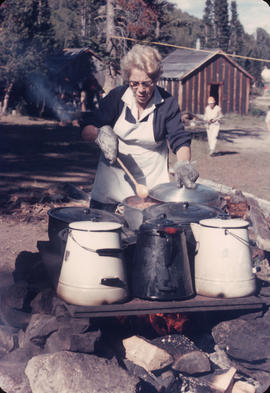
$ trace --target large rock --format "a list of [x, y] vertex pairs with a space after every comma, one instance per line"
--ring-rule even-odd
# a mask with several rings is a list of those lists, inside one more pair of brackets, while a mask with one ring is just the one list
[[240, 319], [222, 322], [215, 326], [212, 331], [216, 344], [224, 346], [229, 356], [239, 361], [252, 362], [264, 362], [270, 360], [269, 344], [270, 336], [270, 325], [268, 321], [263, 318], [258, 318], [254, 320], [246, 321]]
[[205, 354], [201, 351], [192, 351], [183, 355], [179, 355], [176, 359], [172, 367], [173, 369], [189, 375], [193, 375], [206, 373], [211, 371], [211, 367], [210, 362], [206, 354]]
[[34, 356], [38, 355], [42, 352], [40, 348], [33, 344], [29, 343], [25, 348], [18, 348], [4, 355], [0, 361], [0, 386], [2, 390], [6, 393], [32, 393], [28, 379], [25, 374], [24, 371], [28, 361]]
[[125, 357], [132, 362], [150, 372], [154, 370], [159, 370], [165, 368], [173, 363], [173, 357], [165, 350], [158, 347], [142, 337], [136, 336], [131, 337], [127, 338], [122, 341], [125, 351]]
[[32, 393], [73, 393], [77, 392], [82, 393], [103, 393], [107, 392], [114, 393], [136, 393], [136, 386], [139, 382], [138, 378], [128, 375], [126, 371], [119, 367], [116, 359], [109, 360], [92, 355], [83, 354], [64, 351], [53, 354], [49, 354], [33, 357], [28, 363], [25, 372], [29, 380], [32, 391]]
[[176, 379], [174, 374], [171, 370], [167, 370], [161, 373], [159, 372], [155, 373], [146, 371], [144, 368], [137, 365], [131, 361], [127, 359], [123, 359], [124, 364], [129, 373], [137, 377], [143, 381], [147, 387], [145, 393], [152, 392], [162, 392], [166, 391], [171, 392], [170, 387], [176, 383]]
[[82, 333], [76, 333], [72, 328], [64, 327], [59, 329], [55, 332], [50, 335], [46, 341], [45, 350], [46, 352], [51, 353], [68, 350], [67, 351], [86, 353], [93, 353], [95, 349], [96, 342], [100, 339], [101, 335], [101, 331], [99, 330]]
[[32, 313], [49, 314], [53, 314], [53, 310], [55, 299], [56, 301], [56, 296], [55, 292], [52, 288], [48, 288], [41, 291], [39, 292], [32, 301], [31, 304]]
[[174, 362], [172, 368], [176, 371], [182, 372], [191, 375], [206, 373], [211, 371], [211, 367], [210, 362], [206, 354], [197, 347], [192, 340], [182, 334], [175, 334], [162, 337], [156, 338], [152, 341], [152, 343], [165, 350], [174, 358]]
[[16, 347], [18, 340], [18, 329], [6, 326], [0, 326], [0, 358], [5, 354], [11, 351]]
[[0, 303], [0, 319], [3, 324], [17, 328], [25, 328], [27, 325], [32, 315], [27, 311], [26, 313], [25, 306], [26, 300], [28, 296], [28, 289], [23, 285], [18, 285], [14, 284], [7, 288], [4, 293], [1, 294]]
[[25, 332], [23, 347], [26, 343], [30, 342], [42, 348], [44, 347], [46, 340], [52, 333], [58, 329], [58, 324], [55, 316], [44, 314], [33, 314]]
[[266, 389], [270, 387], [270, 353], [269, 349], [270, 333], [270, 315], [269, 310], [262, 318], [258, 318], [251, 320], [235, 319], [237, 320], [224, 321], [215, 326], [212, 330], [212, 334], [216, 343], [225, 350], [228, 356], [237, 366], [238, 371], [245, 375], [247, 375], [257, 381], [261, 385], [257, 388], [256, 393], [264, 393]]
[[1, 392], [10, 393], [32, 393], [29, 382], [24, 372], [25, 366], [23, 363], [5, 362], [0, 361], [0, 382]]

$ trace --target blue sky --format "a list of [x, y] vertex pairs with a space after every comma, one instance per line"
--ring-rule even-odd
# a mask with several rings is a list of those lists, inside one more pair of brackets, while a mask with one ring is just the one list
[[[237, 5], [238, 13], [240, 22], [243, 24], [245, 31], [249, 34], [256, 32], [256, 28], [260, 27], [266, 30], [270, 35], [270, 6], [263, 0], [237, 0]], [[177, 5], [181, 10], [186, 12], [199, 18], [202, 18], [205, 5], [205, 0], [168, 0]], [[230, 0], [228, 1], [230, 5]]]

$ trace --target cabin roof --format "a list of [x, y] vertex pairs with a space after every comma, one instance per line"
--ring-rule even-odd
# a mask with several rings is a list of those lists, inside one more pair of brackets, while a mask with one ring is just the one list
[[225, 54], [222, 50], [217, 49], [201, 50], [177, 49], [162, 60], [163, 71], [161, 79], [176, 79], [181, 80], [185, 78], [190, 74], [196, 70], [202, 65], [216, 56], [222, 56], [226, 58], [232, 65], [236, 67], [248, 77], [253, 80], [253, 78], [248, 72], [237, 63], [229, 56]]

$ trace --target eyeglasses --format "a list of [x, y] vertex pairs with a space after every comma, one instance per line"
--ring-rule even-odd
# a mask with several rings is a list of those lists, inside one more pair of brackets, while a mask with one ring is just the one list
[[134, 89], [139, 87], [140, 84], [143, 88], [150, 88], [153, 84], [155, 82], [151, 81], [145, 81], [141, 82], [135, 81], [129, 81], [129, 84], [131, 88], [135, 88]]

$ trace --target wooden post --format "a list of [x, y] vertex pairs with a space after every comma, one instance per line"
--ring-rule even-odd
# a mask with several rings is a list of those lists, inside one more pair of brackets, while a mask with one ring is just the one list
[[182, 82], [180, 79], [178, 82], [178, 102], [181, 112], [183, 108], [182, 109], [183, 101], [183, 89]]
[[236, 95], [237, 79], [237, 70], [235, 66], [233, 76], [233, 110], [235, 113], [236, 109]]
[[197, 113], [200, 113], [202, 109], [201, 106], [201, 73], [199, 70], [198, 75], [198, 89], [197, 94], [198, 98], [197, 103]]
[[3, 101], [2, 114], [5, 115], [7, 110], [9, 98], [14, 84], [14, 80], [13, 82], [12, 80], [8, 87], [5, 94]]
[[240, 72], [240, 79], [239, 96], [239, 112], [242, 116], [243, 112], [243, 101], [242, 103], [243, 97], [243, 74], [244, 73]]
[[231, 67], [232, 67], [228, 62], [227, 60], [227, 64], [226, 62], [228, 69], [228, 76], [227, 83], [228, 87], [227, 102], [227, 112], [230, 112], [230, 108], [231, 92]]
[[192, 87], [191, 102], [191, 108], [193, 114], [195, 111], [195, 93], [196, 95], [195, 90], [195, 75], [193, 75], [192, 80]]
[[249, 108], [249, 103], [250, 87], [250, 80], [251, 79], [247, 78], [246, 89], [246, 104], [245, 113], [247, 116]]

